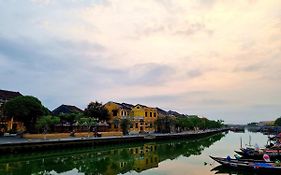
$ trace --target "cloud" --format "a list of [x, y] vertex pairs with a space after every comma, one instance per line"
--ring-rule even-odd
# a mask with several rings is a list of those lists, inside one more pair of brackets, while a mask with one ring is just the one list
[[32, 2], [39, 5], [49, 5], [50, 4], [52, 0], [31, 0], [31, 2]]
[[264, 64], [266, 63], [260, 62], [258, 63], [245, 66], [247, 65], [236, 66], [238, 67], [234, 68], [234, 72], [244, 71], [247, 72], [255, 72], [259, 71], [266, 66]]
[[175, 32], [176, 33], [174, 34], [187, 36], [194, 35], [199, 32], [203, 32], [210, 36], [212, 35], [214, 31], [210, 29], [207, 29], [205, 25], [206, 24], [198, 23], [193, 23], [191, 24], [187, 24], [183, 29], [179, 29], [179, 30]]
[[146, 64], [138, 64], [129, 69], [128, 74], [129, 72], [129, 84], [133, 85], [135, 84], [140, 86], [141, 85], [148, 85], [159, 84], [163, 84], [170, 80], [172, 80], [171, 79], [173, 75], [172, 75], [175, 70], [170, 66], [162, 64], [148, 63]]
[[192, 70], [188, 71], [187, 75], [188, 73], [188, 76], [192, 78], [201, 76], [203, 73], [203, 72], [197, 69]]
[[253, 110], [252, 106], [266, 102], [277, 105], [281, 104], [279, 93], [281, 86], [279, 82], [281, 69], [280, 1], [276, 0], [262, 1], [250, 1], [239, 0], [234, 2], [222, 1], [185, 1], [167, 0], [143, 1], [133, 0], [115, 1], [89, 0], [77, 1], [30, 0], [32, 1], [0, 1], [0, 74], [1, 88], [15, 90], [27, 94], [38, 96], [48, 107], [53, 108], [62, 103], [74, 104], [82, 107], [92, 100], [97, 100], [105, 102], [111, 100], [119, 101], [124, 100], [178, 110], [183, 113], [196, 113], [212, 117], [223, 116], [229, 121], [236, 119], [242, 122], [247, 118], [254, 120], [260, 111], [272, 120], [275, 116], [277, 109], [272, 107], [272, 111], [257, 108]]

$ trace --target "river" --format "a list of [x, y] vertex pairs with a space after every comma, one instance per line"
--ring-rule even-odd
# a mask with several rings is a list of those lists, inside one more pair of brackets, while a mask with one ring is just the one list
[[[243, 145], [248, 144], [250, 135], [253, 144], [257, 143], [262, 146], [266, 144], [267, 137], [259, 133], [246, 132], [244, 133], [235, 133], [231, 132], [218, 134], [200, 139], [192, 140], [177, 140], [161, 142], [142, 143], [138, 143], [118, 145], [112, 145], [94, 148], [81, 148], [49, 151], [12, 155], [4, 155], [0, 156], [0, 174], [3, 175], [74, 175], [96, 175], [100, 174], [111, 175], [119, 174], [132, 175], [138, 174], [145, 175], [181, 175], [185, 174], [192, 175], [213, 175], [217, 171], [210, 171], [219, 164], [210, 159], [208, 155], [221, 156], [234, 155], [234, 150], [238, 150], [240, 146], [240, 137], [244, 141]], [[228, 170], [219, 170], [226, 171], [225, 174], [237, 174], [246, 175], [246, 172], [228, 172]]]

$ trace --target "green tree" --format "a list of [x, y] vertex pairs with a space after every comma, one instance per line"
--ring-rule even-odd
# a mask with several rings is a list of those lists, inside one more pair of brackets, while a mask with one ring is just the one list
[[94, 127], [98, 126], [97, 125], [97, 119], [89, 117], [82, 117], [78, 120], [77, 124], [78, 122], [78, 126], [85, 127], [87, 127], [88, 133], [88, 138], [89, 136], [89, 132], [91, 132], [91, 128]]
[[5, 103], [4, 108], [4, 115], [9, 117], [13, 117], [18, 120], [23, 122], [28, 132], [35, 132], [35, 124], [38, 117], [41, 116], [46, 115], [48, 110], [46, 109], [36, 97], [30, 96], [19, 96]]
[[60, 123], [60, 118], [56, 116], [46, 115], [48, 116], [42, 116], [37, 119], [35, 127], [38, 129], [39, 129], [43, 130], [44, 133], [46, 133], [55, 125]]
[[274, 123], [276, 126], [281, 126], [281, 117], [280, 117], [276, 119]]
[[191, 118], [187, 116], [185, 117], [179, 117], [176, 119], [176, 123], [177, 129], [178, 127], [180, 131], [185, 130], [189, 130], [194, 128], [194, 124], [191, 119]]
[[176, 119], [174, 117], [167, 115], [163, 116], [159, 116], [157, 120], [156, 120], [154, 124], [156, 125], [157, 131], [161, 132], [162, 133], [169, 133], [173, 130], [171, 129], [175, 127], [174, 126], [176, 123]]
[[121, 122], [121, 128], [124, 135], [127, 135], [128, 133], [129, 127], [131, 123], [129, 119], [122, 119]]
[[89, 117], [95, 118], [99, 118], [97, 119], [105, 121], [109, 120], [109, 115], [108, 110], [101, 104], [103, 103], [100, 103], [96, 101], [97, 102], [92, 102], [88, 104], [87, 108], [85, 110], [85, 115]]
[[202, 119], [196, 116], [192, 117], [190, 117], [190, 119], [193, 124], [193, 128], [196, 129], [204, 129], [205, 127], [205, 121]]
[[70, 126], [69, 129], [71, 131], [73, 131], [73, 125], [78, 121], [80, 120], [78, 119], [85, 117], [84, 115], [83, 117], [83, 113], [72, 113], [68, 114], [61, 114], [59, 115], [61, 126], [62, 128], [63, 126], [63, 124], [67, 122], [67, 124], [68, 122]]

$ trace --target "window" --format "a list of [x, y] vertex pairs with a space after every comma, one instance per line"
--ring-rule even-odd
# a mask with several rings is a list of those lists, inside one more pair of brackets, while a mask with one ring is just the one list
[[138, 123], [135, 123], [135, 128], [138, 128]]
[[152, 112], [150, 112], [150, 117], [152, 117]]
[[156, 113], [154, 113], [154, 117], [156, 117]]
[[145, 117], [147, 117], [147, 112], [145, 112]]

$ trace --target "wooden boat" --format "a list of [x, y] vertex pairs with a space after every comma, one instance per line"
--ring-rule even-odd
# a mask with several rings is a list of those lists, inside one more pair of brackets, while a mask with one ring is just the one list
[[244, 157], [244, 158], [259, 159], [263, 159], [263, 155], [265, 154], [269, 155], [270, 158], [274, 160], [275, 159], [280, 159], [281, 157], [281, 148], [279, 147], [273, 147], [269, 148], [261, 149], [257, 150], [253, 148], [241, 148], [240, 151], [235, 151], [235, 153], [236, 153]]
[[257, 172], [270, 173], [276, 173], [281, 174], [281, 166], [280, 162], [275, 162], [277, 163], [271, 162], [267, 162], [259, 160], [249, 159], [245, 160], [241, 159], [241, 160], [236, 159], [232, 159], [228, 157], [227, 158], [223, 158], [210, 156], [211, 158], [219, 163], [224, 166], [230, 168], [239, 169], [243, 169]]

